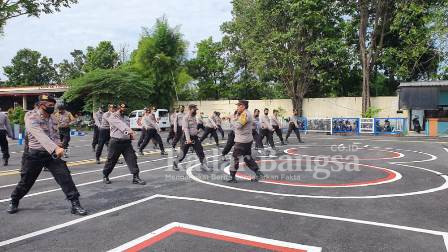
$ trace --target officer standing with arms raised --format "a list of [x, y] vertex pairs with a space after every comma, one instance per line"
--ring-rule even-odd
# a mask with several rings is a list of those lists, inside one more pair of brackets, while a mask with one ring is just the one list
[[104, 111], [103, 107], [101, 106], [100, 106], [97, 111], [93, 113], [94, 125], [93, 131], [92, 148], [93, 152], [95, 152], [97, 144], [98, 144], [99, 140], [99, 130], [101, 126], [101, 122]]
[[140, 155], [144, 155], [143, 151], [151, 139], [155, 139], [156, 142], [159, 146], [161, 150], [161, 155], [167, 155], [167, 153], [165, 152], [162, 140], [158, 132], [160, 132], [160, 129], [155, 116], [151, 108], [151, 107], [145, 109], [145, 114], [142, 119], [142, 129], [145, 133], [145, 137], [142, 143], [139, 148], [139, 153]]
[[177, 157], [177, 158], [173, 163], [173, 169], [177, 171], [179, 170], [178, 166], [180, 162], [182, 162], [186, 156], [190, 147], [192, 147], [196, 153], [199, 158], [201, 165], [201, 169], [205, 171], [209, 170], [205, 162], [205, 156], [202, 145], [200, 141], [198, 136], [197, 121], [196, 114], [197, 116], [197, 106], [193, 104], [189, 104], [189, 110], [188, 114], [184, 118], [182, 124], [182, 128], [183, 132], [181, 142], [180, 152]]
[[132, 142], [135, 138], [135, 133], [129, 126], [129, 125], [124, 117], [124, 114], [127, 109], [127, 105], [122, 103], [119, 107], [117, 112], [112, 113], [108, 119], [110, 126], [110, 138], [108, 150], [109, 150], [107, 160], [103, 169], [103, 181], [106, 185], [111, 183], [109, 176], [113, 170], [121, 154], [123, 155], [126, 163], [133, 177], [132, 183], [134, 184], [145, 185], [146, 183], [139, 176], [139, 168], [137, 162], [137, 157], [133, 148]]
[[99, 129], [99, 138], [98, 145], [96, 151], [96, 160], [97, 164], [100, 164], [100, 157], [101, 157], [104, 146], [105, 145], [109, 145], [110, 137], [110, 125], [108, 121], [109, 117], [115, 112], [116, 112], [117, 106], [113, 104], [109, 104], [108, 107], [108, 111], [102, 114], [101, 123]]
[[75, 119], [71, 113], [67, 111], [66, 110], [65, 105], [59, 105], [58, 107], [58, 111], [55, 115], [55, 116], [57, 120], [60, 137], [61, 143], [62, 141], [62, 146], [65, 151], [64, 152], [64, 157], [68, 158], [68, 148], [70, 140], [70, 127], [74, 122], [75, 124]]
[[13, 137], [12, 132], [12, 131], [9, 120], [6, 114], [2, 113], [0, 113], [0, 146], [2, 154], [3, 161], [3, 165], [6, 166], [8, 165], [8, 161], [10, 156], [9, 152], [9, 148], [7, 138], [8, 135], [11, 139]]
[[80, 195], [73, 181], [65, 161], [60, 159], [64, 153], [64, 149], [60, 147], [61, 145], [58, 133], [57, 123], [52, 115], [54, 111], [54, 107], [56, 102], [53, 97], [46, 95], [39, 96], [39, 109], [27, 112], [25, 116], [25, 124], [28, 137], [29, 151], [25, 158], [24, 164], [22, 168], [21, 179], [12, 193], [8, 213], [13, 214], [18, 211], [19, 202], [29, 191], [38, 177], [43, 167], [48, 168], [66, 196], [71, 202], [71, 213], [77, 215], [86, 215], [87, 213], [80, 204], [79, 199]]
[[227, 182], [232, 183], [237, 183], [236, 174], [239, 168], [240, 159], [242, 158], [246, 164], [248, 168], [252, 170], [255, 174], [255, 178], [252, 179], [253, 182], [258, 182], [264, 175], [259, 169], [258, 165], [253, 158], [251, 154], [251, 149], [253, 141], [252, 130], [253, 120], [252, 116], [248, 110], [249, 103], [245, 100], [242, 100], [237, 103], [237, 115], [232, 121], [234, 129], [235, 135], [235, 142], [233, 154], [233, 165], [231, 165], [230, 171], [231, 179]]

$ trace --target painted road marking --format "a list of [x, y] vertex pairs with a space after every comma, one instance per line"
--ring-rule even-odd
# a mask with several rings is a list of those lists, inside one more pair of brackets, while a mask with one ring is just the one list
[[109, 251], [110, 252], [119, 252], [123, 251], [130, 252], [137, 252], [148, 248], [160, 241], [164, 240], [177, 233], [182, 233], [205, 238], [224, 241], [254, 247], [265, 249], [271, 251], [319, 252], [323, 249], [312, 246], [308, 246], [300, 244], [276, 240], [263, 238], [255, 236], [204, 227], [176, 222], [172, 222], [150, 233]]
[[386, 228], [434, 235], [439, 236], [444, 239], [444, 243], [447, 244], [448, 233], [446, 232], [393, 224], [371, 221], [348, 218], [302, 212], [257, 206], [220, 201], [198, 198], [163, 195], [156, 194], [139, 200], [116, 207], [74, 220], [53, 226], [30, 233], [0, 242], [0, 247], [3, 247], [7, 245], [32, 238], [58, 230], [112, 213], [158, 198], [180, 200], [226, 206], [269, 212], [311, 218], [350, 223]]

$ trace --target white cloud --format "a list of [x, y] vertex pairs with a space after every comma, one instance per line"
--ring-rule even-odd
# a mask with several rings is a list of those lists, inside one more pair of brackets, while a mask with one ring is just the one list
[[[156, 19], [164, 15], [167, 17], [171, 26], [180, 25], [180, 30], [184, 35], [184, 39], [188, 41], [190, 54], [194, 49], [194, 45], [201, 40], [212, 36], [218, 40], [222, 35], [219, 28], [222, 23], [231, 19], [231, 5], [230, 0], [127, 0], [79, 0], [78, 4], [69, 9], [63, 9], [62, 12], [49, 15], [44, 15], [39, 18], [20, 17], [9, 21], [5, 28], [5, 35], [0, 38], [0, 72], [4, 71], [2, 67], [8, 65], [19, 49], [28, 48], [39, 51], [44, 55], [52, 58], [57, 63], [70, 57], [69, 53], [75, 49], [84, 49], [88, 46], [96, 46], [101, 40], [111, 40], [116, 47], [121, 44], [128, 44], [133, 50], [138, 42], [142, 27], [152, 27]], [[2, 72], [0, 78], [6, 79]]]

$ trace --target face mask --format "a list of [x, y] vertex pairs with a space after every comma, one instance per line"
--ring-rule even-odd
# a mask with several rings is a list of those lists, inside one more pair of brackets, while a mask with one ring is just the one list
[[53, 114], [55, 109], [54, 107], [46, 107], [42, 109], [44, 110], [44, 111], [49, 114]]
[[268, 115], [268, 112], [263, 113], [266, 115]]
[[196, 116], [197, 112], [196, 111], [192, 111], [192, 116]]

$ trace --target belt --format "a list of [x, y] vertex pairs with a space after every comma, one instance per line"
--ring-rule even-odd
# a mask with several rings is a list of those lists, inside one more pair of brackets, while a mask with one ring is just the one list
[[111, 136], [111, 141], [114, 141], [120, 143], [129, 143], [132, 141], [129, 139], [123, 139], [112, 137]]

